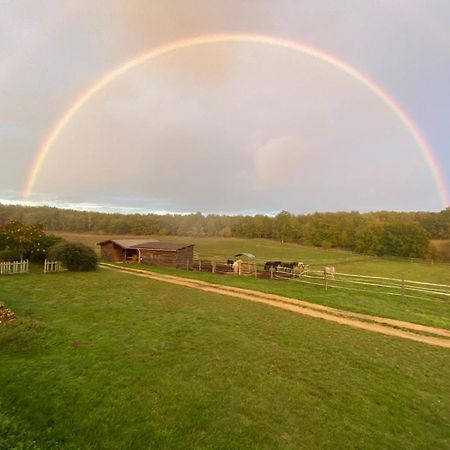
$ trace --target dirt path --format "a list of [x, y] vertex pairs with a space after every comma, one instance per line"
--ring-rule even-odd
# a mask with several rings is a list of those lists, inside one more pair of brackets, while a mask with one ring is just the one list
[[118, 267], [110, 264], [101, 263], [101, 267], [107, 269], [155, 280], [197, 289], [204, 291], [265, 304], [312, 317], [322, 319], [357, 328], [392, 336], [399, 337], [431, 345], [450, 348], [450, 330], [442, 329], [396, 320], [346, 311], [291, 298], [252, 290], [210, 283], [204, 281], [157, 273], [144, 270]]

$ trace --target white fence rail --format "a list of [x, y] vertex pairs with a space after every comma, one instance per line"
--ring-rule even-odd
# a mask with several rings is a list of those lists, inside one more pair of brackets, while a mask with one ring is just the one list
[[16, 261], [0, 262], [0, 275], [13, 274], [20, 274], [27, 273], [29, 269], [29, 263], [28, 259], [23, 261]]
[[437, 297], [447, 302], [450, 295], [450, 285], [425, 281], [417, 281], [403, 278], [386, 277], [336, 272], [333, 266], [327, 266], [319, 270], [310, 268], [310, 264], [303, 264], [292, 269], [284, 267], [273, 268], [268, 271], [263, 269], [265, 260], [257, 258], [246, 264], [245, 270], [234, 272], [231, 265], [219, 257], [201, 257], [197, 254], [197, 259], [194, 263], [194, 270], [210, 272], [221, 274], [253, 275], [257, 278], [268, 278], [274, 280], [296, 280], [303, 284], [314, 285], [327, 289], [341, 289], [349, 291], [383, 294], [393, 296], [426, 299]]
[[[327, 287], [357, 291], [361, 291], [370, 292], [362, 287], [367, 287], [370, 289], [377, 289], [385, 294], [419, 298], [423, 298], [424, 294], [441, 296], [446, 297], [450, 297], [450, 285], [426, 282], [422, 282], [401, 278], [379, 277], [373, 276], [342, 273], [336, 273], [335, 278], [332, 283], [327, 283]], [[305, 277], [317, 280], [315, 283], [310, 282], [309, 284], [322, 284], [321, 281], [325, 279], [322, 271], [312, 271]], [[420, 297], [416, 296], [420, 294]]]
[[68, 269], [66, 269], [61, 261], [50, 261], [46, 259], [45, 258], [44, 265], [44, 273], [49, 273], [66, 271]]

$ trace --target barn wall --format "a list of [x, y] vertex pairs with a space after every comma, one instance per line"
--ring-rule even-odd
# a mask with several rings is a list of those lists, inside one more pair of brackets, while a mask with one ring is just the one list
[[193, 265], [193, 246], [190, 246], [183, 249], [180, 249], [177, 253], [177, 267], [186, 269], [188, 266], [190, 270], [191, 269]]
[[177, 267], [177, 259], [176, 251], [158, 250], [153, 250], [141, 249], [141, 260], [145, 263], [159, 265], [167, 267]]
[[149, 264], [161, 265], [161, 266], [177, 268], [187, 268], [188, 264], [190, 269], [192, 268], [193, 262], [193, 246], [189, 246], [189, 247], [175, 251], [163, 250], [153, 250], [141, 249], [141, 258], [142, 262]]
[[101, 258], [102, 260], [113, 261], [122, 261], [123, 257], [122, 248], [111, 242], [104, 244], [101, 245]]

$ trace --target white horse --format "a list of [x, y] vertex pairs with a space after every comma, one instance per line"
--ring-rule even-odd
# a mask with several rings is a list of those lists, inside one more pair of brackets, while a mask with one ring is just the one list
[[237, 275], [241, 273], [241, 270], [242, 260], [239, 259], [235, 261], [234, 262], [232, 265], [233, 271], [235, 275]]
[[332, 279], [334, 279], [334, 278], [336, 271], [335, 272], [335, 267], [327, 266], [324, 269], [324, 277]]

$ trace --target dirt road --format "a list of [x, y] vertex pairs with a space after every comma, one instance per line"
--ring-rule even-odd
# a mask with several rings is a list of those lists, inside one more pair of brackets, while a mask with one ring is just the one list
[[450, 348], [450, 330], [442, 329], [396, 320], [346, 311], [291, 298], [252, 290], [205, 282], [181, 277], [125, 267], [118, 267], [111, 264], [101, 263], [100, 267], [107, 269], [142, 277], [192, 288], [204, 291], [260, 303], [283, 309], [300, 314], [370, 331], [411, 340], [440, 347]]

